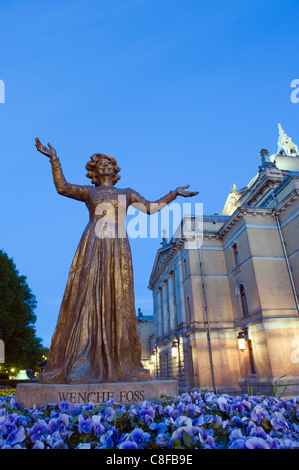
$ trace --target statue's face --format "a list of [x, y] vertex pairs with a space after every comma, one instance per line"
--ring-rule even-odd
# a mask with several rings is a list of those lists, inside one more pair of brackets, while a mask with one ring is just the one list
[[107, 158], [104, 157], [99, 160], [96, 166], [96, 173], [99, 175], [109, 175], [113, 176], [115, 172], [114, 167], [111, 161]]

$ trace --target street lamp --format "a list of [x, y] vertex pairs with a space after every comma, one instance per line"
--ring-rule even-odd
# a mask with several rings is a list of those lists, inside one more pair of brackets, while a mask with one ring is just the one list
[[155, 346], [152, 351], [150, 361], [150, 368], [152, 372], [152, 377], [155, 377], [157, 374], [157, 350], [156, 346]]
[[173, 358], [177, 358], [178, 356], [178, 343], [177, 341], [173, 341], [172, 344], [172, 356]]
[[245, 335], [244, 331], [242, 331], [238, 333], [238, 346], [240, 351], [244, 352], [246, 350]]

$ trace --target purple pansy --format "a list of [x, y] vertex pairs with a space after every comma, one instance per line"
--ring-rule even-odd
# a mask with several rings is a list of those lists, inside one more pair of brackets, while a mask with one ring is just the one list
[[93, 424], [94, 432], [97, 437], [101, 435], [105, 430], [105, 428], [102, 422], [102, 416], [100, 415], [94, 415], [91, 417]]
[[160, 433], [162, 434], [158, 434], [156, 438], [156, 443], [159, 447], [163, 448], [164, 447], [168, 447], [169, 443], [171, 439], [171, 437], [169, 433]]
[[151, 423], [148, 428], [155, 431], [157, 435], [165, 433], [168, 429], [168, 426], [163, 422], [159, 422], [161, 423]]
[[111, 422], [115, 419], [115, 409], [114, 411], [113, 407], [110, 406], [106, 408], [104, 414], [104, 419], [108, 422], [110, 423]]
[[270, 421], [274, 429], [281, 432], [286, 432], [288, 429], [288, 425], [282, 413], [278, 412], [274, 412], [273, 418]]
[[[205, 420], [204, 415], [200, 415], [200, 416], [194, 419], [193, 418], [192, 425], [195, 426], [202, 426], [205, 422]], [[221, 420], [221, 421], [223, 420], [219, 417]]]
[[184, 426], [191, 427], [192, 427], [192, 419], [190, 417], [184, 416], [180, 416], [174, 421], [175, 426], [180, 427]]
[[255, 437], [248, 438], [246, 441], [246, 447], [249, 449], [269, 449], [271, 448], [267, 440], [263, 439], [264, 438], [253, 436]]
[[245, 409], [244, 405], [240, 402], [236, 402], [238, 403], [233, 403], [230, 409], [232, 410], [230, 411], [235, 411], [241, 414], [243, 414]]
[[47, 425], [47, 428], [50, 434], [52, 434], [58, 430], [59, 428], [59, 426], [58, 419], [54, 418], [51, 418]]
[[144, 401], [146, 402], [141, 403], [140, 410], [140, 417], [147, 423], [153, 422], [155, 415], [155, 410], [154, 408], [149, 401]]
[[229, 406], [227, 399], [224, 397], [222, 396], [218, 398], [217, 401], [218, 404], [220, 409], [223, 411], [227, 411]]
[[261, 437], [259, 438], [267, 439], [267, 434], [264, 429], [260, 426], [256, 426], [252, 427], [250, 432], [250, 436]]
[[114, 447], [113, 434], [113, 430], [108, 430], [100, 436], [100, 438], [101, 448], [106, 449], [112, 448]]
[[246, 449], [246, 440], [244, 439], [237, 439], [235, 440], [234, 440], [229, 444], [228, 449]]
[[11, 431], [7, 437], [6, 442], [6, 443], [10, 445], [14, 445], [16, 444], [24, 441], [26, 437], [24, 428], [22, 427], [18, 428], [17, 428]]
[[229, 436], [229, 440], [232, 441], [240, 439], [244, 439], [246, 437], [241, 433], [243, 432], [239, 429], [233, 429]]
[[299, 448], [299, 396], [289, 400], [279, 399], [262, 395], [251, 396], [246, 394], [235, 398], [227, 394], [217, 395], [211, 392], [204, 393], [197, 390], [170, 398], [162, 398], [153, 402], [149, 400], [131, 406], [117, 403], [111, 400], [98, 407], [91, 403], [85, 405], [62, 403], [58, 405], [48, 404], [39, 409], [35, 406], [31, 409], [20, 407], [12, 397], [6, 398], [0, 396], [0, 449], [21, 449], [26, 447], [36, 449], [85, 448], [118, 449], [157, 448], [170, 449], [179, 445], [186, 448], [198, 447], [205, 449], [218, 448], [241, 449], [284, 449]]
[[140, 428], [135, 428], [131, 433], [129, 439], [133, 440], [138, 446], [143, 446], [149, 440], [150, 436], [150, 434], [144, 431]]
[[89, 434], [93, 426], [92, 420], [85, 415], [84, 414], [80, 414], [78, 420], [78, 429], [79, 433], [82, 433]]
[[257, 423], [261, 425], [264, 420], [269, 420], [269, 414], [265, 408], [259, 405], [256, 405], [252, 411], [251, 414], [251, 419]]
[[67, 402], [62, 402], [58, 404], [59, 410], [63, 412], [65, 412], [69, 411], [71, 407], [71, 403]]
[[137, 449], [137, 444], [133, 441], [129, 440], [125, 440], [125, 441], [120, 444], [119, 444], [118, 448], [121, 449]]
[[38, 419], [37, 420], [36, 424], [35, 422], [32, 428], [27, 430], [28, 435], [29, 435], [32, 442], [35, 443], [36, 441], [41, 439], [44, 433], [47, 429], [47, 426], [44, 420]]

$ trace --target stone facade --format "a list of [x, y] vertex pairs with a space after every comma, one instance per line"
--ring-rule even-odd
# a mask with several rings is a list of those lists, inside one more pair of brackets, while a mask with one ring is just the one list
[[[150, 278], [149, 287], [153, 293], [153, 301], [155, 332], [154, 364], [156, 378], [177, 378], [180, 391], [197, 388], [214, 390], [219, 393], [239, 393], [248, 391], [272, 393], [275, 382], [287, 385], [286, 394], [299, 394], [299, 306], [298, 301], [299, 281], [299, 150], [279, 126], [278, 152], [272, 155], [266, 149], [260, 152], [261, 164], [256, 175], [245, 188], [238, 190], [234, 186], [226, 201], [222, 215], [183, 218], [179, 237], [175, 235], [158, 250]], [[241, 351], [238, 346], [238, 336], [241, 332], [245, 339], [245, 350]]]
[[141, 346], [141, 361], [145, 369], [148, 369], [152, 371], [153, 368], [151, 362], [151, 352], [153, 348], [154, 328], [154, 316], [144, 316], [139, 307], [137, 317], [137, 329], [140, 340]]

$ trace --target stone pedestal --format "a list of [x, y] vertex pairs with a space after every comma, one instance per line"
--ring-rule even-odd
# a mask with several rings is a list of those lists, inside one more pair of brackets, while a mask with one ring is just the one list
[[113, 398], [116, 402], [126, 404], [137, 404], [145, 400], [158, 397], [159, 399], [162, 394], [169, 396], [174, 396], [178, 394], [178, 386], [176, 380], [152, 380], [145, 382], [129, 382], [85, 384], [51, 384], [25, 383], [17, 385], [15, 398], [17, 403], [26, 408], [32, 408], [35, 404], [38, 408], [50, 403], [55, 403], [68, 402], [72, 404], [78, 403], [85, 404], [91, 402], [96, 405], [104, 403]]

